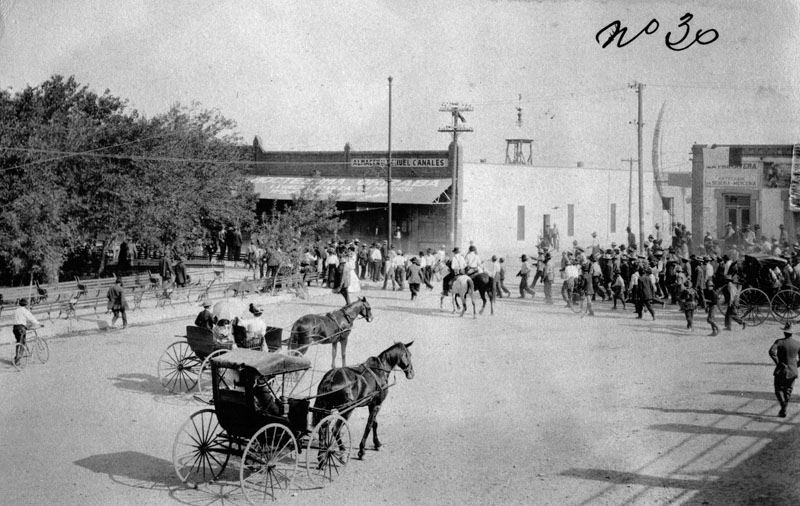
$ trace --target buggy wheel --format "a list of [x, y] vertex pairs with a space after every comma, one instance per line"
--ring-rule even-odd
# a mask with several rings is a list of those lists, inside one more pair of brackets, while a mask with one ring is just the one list
[[251, 437], [242, 455], [240, 471], [240, 484], [246, 499], [252, 504], [262, 504], [276, 499], [286, 494], [290, 487], [298, 466], [298, 446], [296, 438], [286, 426], [278, 423], [270, 423], [262, 428]]
[[230, 455], [230, 443], [218, 421], [214, 409], [205, 409], [194, 413], [180, 428], [173, 443], [173, 465], [177, 475], [182, 482], [195, 487], [199, 484], [212, 481], [219, 477], [227, 465]]
[[351, 436], [347, 421], [338, 414], [334, 413], [322, 419], [313, 430], [308, 440], [305, 461], [308, 476], [314, 485], [324, 487], [342, 475], [350, 457], [351, 447]]
[[15, 348], [15, 354], [16, 360], [12, 360], [13, 365], [18, 371], [22, 371], [28, 364], [29, 357], [30, 355], [30, 351], [27, 346], [21, 343], [16, 343]]
[[[208, 355], [201, 365], [199, 371], [197, 378], [197, 389], [198, 393], [201, 397], [206, 396], [210, 398], [212, 394], [211, 381], [212, 381], [211, 374], [210, 359], [225, 353], [230, 350], [224, 349], [218, 349]], [[224, 388], [233, 389], [232, 379], [229, 374], [226, 378], [225, 372], [230, 371], [230, 369], [219, 369], [219, 385]]]
[[584, 309], [585, 300], [582, 294], [576, 291], [572, 291], [569, 295], [569, 305], [571, 310], [575, 313], [582, 313]]
[[786, 290], [782, 290], [776, 293], [771, 302], [771, 309], [776, 319], [784, 323], [797, 321], [800, 316], [800, 293], [790, 289]]
[[159, 359], [158, 364], [158, 376], [161, 382], [162, 386], [172, 393], [178, 392], [189, 391], [196, 385], [199, 370], [201, 362], [185, 341], [178, 341], [169, 346]]
[[35, 354], [38, 361], [43, 364], [49, 360], [49, 346], [44, 338], [40, 337], [37, 337], [33, 345], [33, 353]]
[[770, 314], [770, 300], [766, 293], [759, 289], [755, 288], [747, 288], [739, 294], [738, 302], [741, 309], [741, 317], [749, 326], [757, 326], [763, 323]]

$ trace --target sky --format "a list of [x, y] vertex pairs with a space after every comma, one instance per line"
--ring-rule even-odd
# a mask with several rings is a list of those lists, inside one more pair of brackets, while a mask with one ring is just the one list
[[[392, 75], [392, 149], [446, 149], [451, 138], [437, 130], [452, 120], [438, 109], [445, 102], [468, 103], [474, 110], [463, 115], [474, 131], [460, 136], [467, 161], [503, 162], [506, 137], [533, 138], [535, 165], [628, 167], [622, 158], [637, 157], [637, 97], [628, 85], [643, 82], [643, 154], [649, 163], [655, 123], [660, 107], [665, 104], [662, 150], [665, 170], [689, 170], [691, 144], [785, 144], [800, 141], [800, 0], [594, 1], [395, 1], [375, 2], [291, 1], [0, 0], [0, 13], [4, 14], [0, 39], [0, 87], [14, 91], [39, 84], [54, 74], [71, 75], [97, 92], [108, 90], [148, 117], [164, 112], [174, 103], [198, 103], [236, 121], [244, 143], [258, 134], [266, 150], [341, 150], [348, 141], [354, 150], [382, 150], [388, 147], [389, 88], [387, 78]], [[656, 18], [659, 28], [623, 47], [603, 47], [595, 41], [596, 32], [616, 19], [629, 28], [628, 38]], [[690, 41], [698, 29], [718, 31], [716, 41], [673, 52], [664, 41], [669, 31], [677, 41], [685, 30], [678, 26], [685, 13], [692, 13]], [[517, 106], [522, 107], [522, 126], [517, 124]]]

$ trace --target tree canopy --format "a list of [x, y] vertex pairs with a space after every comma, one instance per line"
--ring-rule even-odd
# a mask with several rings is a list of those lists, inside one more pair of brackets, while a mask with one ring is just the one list
[[0, 91], [0, 195], [0, 271], [5, 281], [24, 280], [29, 272], [42, 270], [44, 280], [55, 281], [66, 257], [120, 233], [137, 243], [160, 249], [168, 246], [188, 252], [205, 234], [233, 224], [248, 232], [254, 225], [255, 196], [250, 182], [240, 173], [248, 154], [235, 130], [236, 124], [215, 110], [202, 109], [199, 104], [179, 105], [149, 119], [128, 108], [127, 101], [108, 92], [97, 94], [73, 79], [56, 75], [39, 85], [16, 92]]

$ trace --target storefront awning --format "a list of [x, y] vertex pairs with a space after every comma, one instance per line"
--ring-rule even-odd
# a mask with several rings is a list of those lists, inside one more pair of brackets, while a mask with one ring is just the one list
[[[337, 201], [354, 202], [387, 203], [387, 184], [385, 180], [379, 179], [290, 177], [268, 176], [251, 178], [255, 193], [262, 199], [291, 200], [305, 188], [315, 186], [320, 189], [320, 193], [324, 198], [335, 193]], [[429, 204], [440, 203], [440, 196], [451, 184], [451, 179], [392, 179], [392, 202], [400, 204]]]

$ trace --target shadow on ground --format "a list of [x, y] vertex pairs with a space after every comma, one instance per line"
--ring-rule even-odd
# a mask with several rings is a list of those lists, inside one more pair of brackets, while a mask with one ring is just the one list
[[123, 451], [112, 453], [94, 455], [75, 461], [74, 464], [94, 472], [107, 475], [111, 481], [130, 487], [151, 490], [169, 490], [173, 487], [183, 486], [176, 475], [172, 463], [168, 461], [135, 451]]

